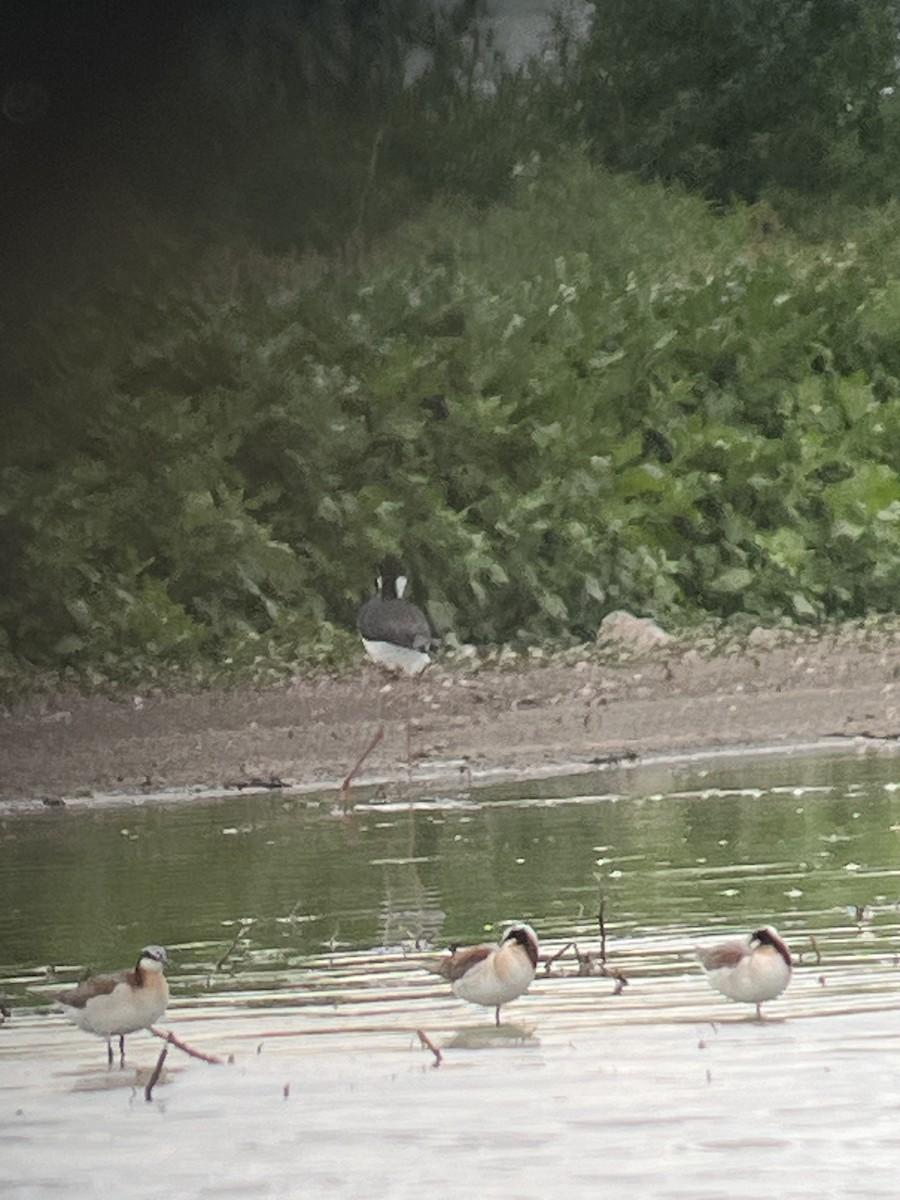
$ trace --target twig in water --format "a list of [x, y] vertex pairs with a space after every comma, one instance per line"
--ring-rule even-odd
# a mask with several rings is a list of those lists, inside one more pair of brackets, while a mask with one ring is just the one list
[[374, 736], [342, 783], [340, 791], [342, 807], [347, 809], [349, 800], [349, 791], [352, 781], [367, 758], [381, 741], [384, 735], [384, 726], [381, 726]]
[[576, 942], [570, 940], [558, 951], [552, 955], [542, 956], [540, 961], [544, 964], [545, 974], [549, 977], [553, 965], [559, 960], [571, 949], [578, 963], [578, 976], [593, 976], [597, 958], [598, 957], [590, 952], [582, 952]]
[[162, 1070], [168, 1051], [168, 1040], [161, 1050], [157, 1062], [145, 1088], [145, 1101], [150, 1102], [152, 1098], [152, 1092], [161, 1075]]
[[553, 964], [559, 959], [572, 947], [578, 956], [578, 951], [574, 942], [570, 941], [565, 944], [559, 951], [551, 956], [547, 956], [543, 958], [545, 970], [545, 974], [549, 975]]
[[223, 1060], [217, 1056], [209, 1055], [194, 1049], [182, 1041], [170, 1031], [161, 1031], [150, 1025], [149, 1032], [154, 1036], [163, 1039], [166, 1043], [174, 1046], [190, 1056], [211, 1064], [221, 1064]]
[[613, 995], [621, 995], [624, 989], [629, 983], [629, 981], [622, 971], [617, 968], [609, 968], [604, 964], [601, 969], [601, 974], [606, 977], [612, 978], [616, 980]]
[[213, 970], [207, 978], [207, 986], [209, 986], [211, 978], [221, 970], [237, 946], [242, 936], [252, 923], [252, 921], [242, 921], [232, 941], [224, 953], [214, 965]]
[[442, 1062], [442, 1054], [440, 1050], [423, 1030], [419, 1029], [416, 1033], [422, 1045], [433, 1053], [435, 1057], [435, 1061], [432, 1065], [438, 1068]]
[[[581, 952], [577, 946], [574, 947], [578, 963], [578, 976], [589, 976], [594, 974], [594, 969], [596, 960], [596, 956], [589, 952]], [[604, 969], [601, 965], [601, 974]]]

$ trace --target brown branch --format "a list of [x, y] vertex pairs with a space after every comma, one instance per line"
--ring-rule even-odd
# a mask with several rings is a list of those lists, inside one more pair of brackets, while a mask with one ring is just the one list
[[214, 965], [210, 976], [207, 977], [207, 986], [209, 986], [212, 975], [217, 974], [225, 964], [237, 946], [241, 938], [252, 923], [251, 921], [241, 921], [239, 928], [232, 941], [224, 953]]
[[572, 947], [578, 957], [578, 949], [574, 942], [570, 941], [565, 944], [558, 952], [551, 956], [547, 956], [543, 958], [545, 970], [545, 974], [549, 976], [552, 965], [558, 960]]
[[151, 1026], [147, 1029], [154, 1036], [164, 1040], [190, 1056], [212, 1064], [220, 1064], [224, 1061], [217, 1056], [209, 1055], [194, 1049], [182, 1041], [170, 1031], [163, 1031]]
[[168, 1040], [159, 1053], [157, 1062], [145, 1088], [145, 1101], [150, 1102], [152, 1098], [152, 1091], [159, 1079], [168, 1051]]
[[603, 964], [601, 968], [601, 974], [605, 977], [611, 978], [616, 981], [613, 993], [615, 995], [621, 995], [624, 989], [629, 983], [629, 981], [623, 972], [617, 968], [611, 968]]
[[575, 941], [569, 941], [556, 953], [542, 958], [546, 975], [550, 975], [552, 965], [564, 956], [567, 951], [571, 949], [574, 953], [578, 964], [578, 976], [592, 975], [594, 971], [595, 956], [589, 952], [582, 952]]
[[440, 1050], [423, 1030], [419, 1029], [415, 1031], [422, 1045], [433, 1053], [435, 1057], [434, 1067], [439, 1067], [442, 1062], [442, 1054]]
[[349, 790], [353, 779], [365, 761], [380, 742], [384, 735], [384, 726], [381, 726], [343, 781], [340, 791], [342, 807], [347, 808], [349, 799]]
[[[594, 974], [594, 968], [597, 956], [589, 952], [581, 952], [576, 944], [575, 952], [578, 962], [578, 976], [589, 976]], [[601, 965], [601, 973], [605, 973], [605, 968]]]
[[821, 964], [822, 958], [821, 950], [817, 939], [814, 935], [810, 935], [810, 942], [815, 955], [815, 965], [817, 966]]

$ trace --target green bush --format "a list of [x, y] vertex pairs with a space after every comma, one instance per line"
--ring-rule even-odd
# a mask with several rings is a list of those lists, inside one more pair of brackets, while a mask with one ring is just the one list
[[900, 336], [899, 243], [889, 211], [855, 212], [852, 238], [812, 245], [782, 231], [770, 207], [718, 213], [680, 191], [609, 175], [575, 152], [546, 162], [533, 157], [515, 179], [508, 201], [487, 210], [460, 200], [431, 206], [367, 255], [360, 270], [327, 272], [234, 243], [201, 254], [188, 243], [162, 244], [146, 231], [157, 268], [139, 288], [131, 275], [109, 276], [88, 297], [59, 294], [30, 335], [14, 344], [4, 370], [12, 407], [0, 481], [0, 626], [15, 661], [88, 679], [164, 677], [170, 670], [216, 678], [336, 665], [354, 651], [353, 616], [384, 556], [399, 556], [439, 631], [478, 641], [589, 639], [605, 613], [620, 606], [676, 624], [749, 612], [762, 621], [835, 619], [894, 610], [900, 566]]

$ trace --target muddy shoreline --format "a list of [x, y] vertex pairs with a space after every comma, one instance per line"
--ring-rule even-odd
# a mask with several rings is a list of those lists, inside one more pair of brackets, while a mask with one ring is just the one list
[[17, 706], [0, 716], [0, 795], [7, 807], [106, 796], [281, 785], [297, 789], [332, 786], [349, 772], [380, 727], [385, 733], [363, 766], [359, 779], [410, 779], [407, 739], [408, 717], [415, 778], [479, 778], [495, 773], [544, 773], [623, 758], [631, 760], [680, 752], [758, 745], [777, 746], [839, 738], [863, 744], [900, 738], [900, 635], [845, 632], [777, 645], [775, 635], [760, 631], [742, 646], [719, 654], [673, 643], [613, 664], [575, 655], [501, 666], [465, 662], [433, 666], [421, 679], [390, 681], [372, 665], [340, 678], [299, 679], [281, 688], [162, 695], [131, 691], [114, 696], [44, 695]]

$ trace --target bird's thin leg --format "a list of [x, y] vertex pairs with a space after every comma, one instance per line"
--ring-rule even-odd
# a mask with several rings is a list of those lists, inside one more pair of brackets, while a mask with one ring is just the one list
[[500, 1006], [497, 1006], [495, 1010], [495, 1022], [497, 1027], [499, 1027], [501, 1022], [500, 1021]]
[[108, 1061], [108, 1065], [111, 1069], [114, 1059], [111, 1037], [108, 1037], [107, 1040]]
[[406, 693], [406, 737], [407, 759], [407, 768], [411, 776], [413, 764], [412, 735], [411, 725], [412, 715], [412, 705], [413, 689], [415, 685], [415, 679], [407, 680]]
[[761, 1004], [759, 1001], [756, 1005], [756, 1010], [757, 1020], [763, 1020], [761, 1009]]
[[124, 1035], [120, 1035], [119, 1038], [120, 1064], [120, 1068], [124, 1068], [125, 1064], [125, 1040]]
[[407, 756], [408, 770], [411, 776], [413, 765], [413, 755], [412, 722], [415, 703], [418, 699], [421, 678], [421, 674], [412, 677], [408, 682], [407, 697], [406, 732], [407, 738]]

